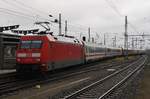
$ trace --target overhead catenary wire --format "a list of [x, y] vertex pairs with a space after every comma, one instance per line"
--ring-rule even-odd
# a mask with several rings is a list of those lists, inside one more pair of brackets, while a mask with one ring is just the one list
[[17, 13], [9, 11], [1, 10], [0, 13], [3, 13], [8, 14], [12, 16], [22, 17], [28, 20], [34, 21], [32, 20], [34, 19], [25, 15], [21, 15]]
[[[11, 2], [7, 0], [1, 0], [4, 2], [9, 5], [14, 7], [14, 4], [16, 8], [20, 8], [23, 9], [23, 12], [20, 13], [24, 13], [22, 14], [28, 17], [32, 17], [41, 19], [45, 19], [46, 21], [50, 21], [50, 19], [42, 18], [44, 17], [40, 15], [44, 14], [47, 15], [45, 14], [49, 15], [50, 14], [44, 11], [42, 11], [31, 6], [26, 4], [21, 1], [15, 0], [12, 1], [14, 2]], [[75, 28], [82, 31], [86, 31], [88, 27], [86, 26], [81, 25], [77, 24], [73, 24], [69, 23], [68, 26], [71, 28]], [[29, 14], [27, 15], [25, 15], [25, 12], [28, 11], [30, 12], [34, 10], [35, 12], [34, 11], [35, 15], [36, 16], [29, 16]], [[62, 20], [62, 24], [64, 28], [65, 23], [64, 25], [65, 20]], [[57, 17], [53, 16], [53, 18], [57, 19]], [[15, 13], [18, 13], [18, 11], [15, 11]], [[8, 8], [7, 10], [9, 10]], [[36, 12], [38, 13], [35, 13]]]
[[[31, 7], [29, 3], [29, 5], [24, 3], [24, 2], [17, 0], [7, 1], [9, 0], [2, 0], [6, 2], [4, 3], [8, 3], [8, 5], [13, 6], [17, 8], [20, 8], [24, 11], [20, 12], [15, 10], [10, 11], [8, 7], [7, 11], [8, 9], [9, 11], [10, 16], [11, 14], [16, 16], [18, 15], [19, 17], [23, 17], [30, 20], [34, 20], [36, 19], [36, 15], [39, 16], [39, 19], [50, 21], [50, 19], [46, 18], [43, 17], [43, 13], [44, 14], [48, 16], [50, 14], [51, 14], [33, 7], [32, 5]], [[69, 31], [74, 32], [82, 33], [81, 32], [87, 33], [87, 30], [89, 26], [84, 26], [80, 24], [73, 24], [68, 22]], [[62, 22], [63, 28], [65, 24], [65, 20], [62, 20]], [[31, 15], [27, 14], [27, 13], [31, 12], [29, 11], [35, 12]], [[92, 32], [93, 34], [98, 32], [96, 31], [94, 31], [93, 27], [92, 29]], [[7, 13], [6, 10], [6, 8], [3, 12], [3, 13]], [[53, 16], [53, 18], [57, 18], [59, 17]], [[51, 27], [56, 27], [54, 28], [58, 27], [55, 25]], [[27, 12], [28, 10], [29, 12]]]
[[[126, 16], [121, 13], [120, 12], [115, 4], [112, 0], [105, 0], [108, 5], [116, 12], [116, 15], [117, 13], [119, 17], [124, 18], [122, 17]], [[139, 33], [137, 28], [128, 20], [128, 23], [131, 27], [136, 33]]]
[[110, 0], [105, 0], [110, 7], [121, 17], [125, 16], [123, 15], [122, 15], [114, 3], [115, 2], [113, 2]]
[[[39, 11], [38, 13], [34, 11], [32, 11], [34, 10], [28, 7], [26, 6], [28, 5], [24, 6], [26, 5], [22, 5], [15, 2], [17, 1], [13, 0], [13, 2], [9, 0], [2, 0], [3, 2], [11, 7], [18, 9], [22, 10], [24, 12], [29, 13], [29, 12], [39, 16], [42, 17], [44, 17], [41, 15], [44, 15], [40, 13], [42, 13], [42, 10], [39, 14]], [[11, 9], [12, 9], [13, 8], [11, 8]]]
[[25, 8], [31, 9], [39, 13], [40, 15], [41, 13], [46, 15], [50, 14], [44, 11], [42, 11], [31, 6], [26, 4], [21, 1], [16, 0], [12, 0], [15, 2], [21, 5], [27, 7]]
[[[13, 10], [12, 10], [5, 8], [0, 8], [1, 11], [5, 13], [6, 12], [12, 13], [12, 15], [17, 14], [15, 15], [27, 17], [34, 19], [35, 19], [35, 16], [31, 15], [21, 12]], [[39, 17], [39, 19], [48, 20], [48, 19], [43, 18]]]
[[[30, 8], [31, 9], [39, 13], [48, 14], [50, 14], [44, 11], [42, 11], [31, 6], [26, 4], [21, 1], [17, 0], [13, 0], [16, 4], [15, 5], [19, 6], [17, 7], [22, 7], [24, 9], [28, 9], [28, 12], [30, 10], [31, 12]], [[110, 0], [106, 0], [106, 1], [109, 5], [119, 16], [123, 16], [118, 9], [114, 3], [115, 2], [113, 2]], [[73, 24], [68, 24], [70, 27], [80, 28], [80, 30], [85, 30], [89, 27], [85, 26], [87, 27], [83, 26], [79, 25], [81, 26]], [[15, 4], [11, 2], [6, 0], [2, 0], [5, 2], [11, 4], [9, 5]], [[133, 29], [137, 31], [138, 30], [132, 27], [134, 26], [131, 26]], [[36, 15], [40, 17], [40, 15], [38, 14]], [[55, 16], [54, 18], [56, 18]], [[65, 22], [61, 22], [63, 23]], [[17, 5], [18, 4], [20, 5]], [[23, 6], [20, 6], [21, 5]], [[43, 17], [43, 19], [44, 19], [44, 18]], [[46, 20], [47, 20], [47, 19], [46, 18]], [[63, 25], [64, 25], [65, 24], [63, 24]], [[130, 24], [129, 23], [129, 25], [130, 25]], [[80, 27], [78, 27], [78, 26], [79, 26]], [[82, 28], [83, 27], [85, 28]]]
[[[51, 13], [48, 13], [44, 11], [42, 11], [31, 6], [26, 4], [21, 1], [17, 0], [12, 0], [15, 2], [23, 6], [24, 8], [24, 6], [29, 9], [31, 9], [37, 12], [42, 13], [47, 15]], [[78, 26], [78, 28], [82, 29], [87, 29], [88, 27], [89, 26], [85, 26], [78, 24], [71, 24], [69, 23], [68, 25], [76, 27]], [[65, 24], [65, 20], [62, 19], [62, 24], [65, 25], [64, 22]], [[55, 16], [53, 16], [53, 18], [58, 18]], [[79, 27], [79, 25], [80, 25], [80, 26]], [[85, 28], [83, 28], [83, 27], [84, 27]]]

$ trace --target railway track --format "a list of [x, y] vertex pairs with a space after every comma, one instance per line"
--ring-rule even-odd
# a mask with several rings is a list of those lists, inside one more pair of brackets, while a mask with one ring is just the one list
[[[59, 74], [53, 74], [45, 79], [44, 80], [40, 78], [32, 79], [28, 79], [24, 81], [22, 80], [20, 80], [16, 79], [18, 80], [13, 79], [11, 82], [11, 80], [6, 83], [1, 83], [0, 86], [0, 95], [1, 95], [14, 92], [15, 91], [25, 88], [27, 88], [33, 86], [37, 84], [43, 84], [53, 81], [69, 77], [82, 74], [85, 73], [100, 70], [98, 69], [103, 69], [117, 66], [117, 67], [121, 66], [122, 62], [118, 63], [114, 62], [109, 62], [111, 63], [95, 64], [95, 66], [85, 67], [87, 68], [81, 68], [81, 70], [79, 69], [71, 71], [58, 73]], [[129, 64], [130, 62], [131, 61], [127, 62], [126, 61], [126, 65], [127, 63]], [[133, 59], [132, 61], [134, 61]], [[15, 74], [14, 75], [15, 77]]]
[[14, 72], [15, 73], [2, 74], [0, 76], [0, 85], [5, 84], [10, 82], [11, 79], [11, 81], [15, 79], [16, 79], [17, 74]]
[[16, 73], [14, 71], [13, 73], [1, 74], [0, 75], [0, 79], [12, 77], [16, 76]]
[[[43, 79], [36, 78], [38, 79], [26, 79], [24, 82], [22, 78], [21, 80], [16, 78], [17, 74], [7, 75], [6, 77], [4, 74], [4, 78], [2, 75], [2, 78], [0, 80], [0, 95], [12, 92], [13, 91], [14, 91], [24, 88], [36, 85], [36, 84], [40, 84], [47, 83], [51, 81], [52, 81], [66, 77], [72, 76], [75, 75], [84, 73], [92, 71], [94, 71], [90, 69], [93, 67], [88, 67], [86, 68], [87, 70], [84, 69], [84, 70], [77, 72], [71, 72], [67, 73], [63, 72], [59, 74], [55, 74], [51, 76], [47, 77], [48, 78], [43, 80]], [[107, 65], [109, 64], [104, 64], [102, 65], [106, 65], [103, 67], [101, 68], [107, 68], [105, 66]], [[64, 75], [65, 76], [60, 76], [60, 75]], [[111, 66], [113, 65], [108, 65], [110, 66]]]
[[136, 73], [138, 71], [142, 69], [145, 62], [147, 58], [145, 55], [143, 58], [141, 58], [135, 62], [115, 72], [101, 79], [94, 82], [89, 85], [82, 88], [74, 92], [73, 92], [66, 96], [62, 97], [59, 98], [64, 99], [105, 99], [113, 92], [120, 86]]

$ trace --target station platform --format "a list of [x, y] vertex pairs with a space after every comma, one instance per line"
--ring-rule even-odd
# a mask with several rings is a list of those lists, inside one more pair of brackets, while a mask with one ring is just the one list
[[14, 69], [10, 69], [12, 70], [0, 70], [0, 75], [3, 74], [12, 73], [17, 71]]

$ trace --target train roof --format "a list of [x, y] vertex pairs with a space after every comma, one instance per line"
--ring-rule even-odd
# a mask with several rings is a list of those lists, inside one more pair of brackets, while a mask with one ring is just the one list
[[84, 42], [85, 46], [93, 47], [97, 47], [106, 48], [106, 47], [98, 43], [90, 42]]
[[122, 49], [118, 47], [107, 47], [105, 48], [117, 50]]
[[45, 35], [41, 34], [43, 35], [27, 35], [20, 37], [25, 40], [26, 39], [36, 38], [35, 39], [42, 37], [46, 37], [50, 40], [49, 41], [57, 42], [56, 41], [60, 42], [64, 42], [78, 44], [83, 44], [81, 43], [83, 42], [78, 39], [74, 37], [70, 36], [62, 36], [64, 35], [57, 36], [53, 36], [49, 34], [43, 34]]
[[[145, 51], [145, 49], [140, 49], [136, 48], [132, 49], [134, 48], [128, 48], [128, 50], [134, 50], [141, 51]], [[127, 49], [126, 48], [126, 50], [127, 50]]]
[[54, 38], [58, 41], [71, 43], [75, 43], [82, 44], [82, 41], [74, 37], [70, 36], [71, 37], [67, 36], [54, 36]]

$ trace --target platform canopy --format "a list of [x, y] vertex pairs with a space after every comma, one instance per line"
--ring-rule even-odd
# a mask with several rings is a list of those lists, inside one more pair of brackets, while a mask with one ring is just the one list
[[38, 34], [36, 33], [40, 30], [38, 29], [32, 29], [28, 30], [10, 30], [14, 33], [27, 35], [25, 34]]
[[18, 25], [12, 25], [10, 26], [6, 26], [0, 27], [0, 32], [6, 31], [14, 29], [16, 29], [20, 26]]

